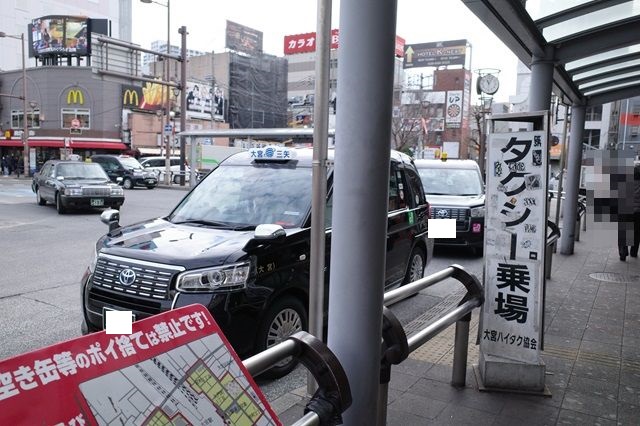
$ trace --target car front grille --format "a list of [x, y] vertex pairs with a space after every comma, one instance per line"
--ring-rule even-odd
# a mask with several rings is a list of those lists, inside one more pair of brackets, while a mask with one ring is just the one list
[[109, 196], [111, 192], [111, 188], [109, 187], [83, 187], [82, 190], [82, 194], [85, 196]]
[[171, 281], [174, 275], [185, 268], [135, 260], [109, 255], [99, 255], [92, 280], [94, 286], [120, 293], [150, 299], [167, 300]]
[[[456, 208], [448, 207], [432, 206], [432, 218], [439, 219], [456, 219], [456, 231], [466, 231], [469, 229], [470, 209], [466, 208]], [[445, 216], [444, 211], [447, 211]]]

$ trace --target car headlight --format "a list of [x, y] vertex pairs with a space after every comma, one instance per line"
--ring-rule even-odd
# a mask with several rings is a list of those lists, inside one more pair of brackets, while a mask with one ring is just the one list
[[95, 270], [97, 263], [98, 254], [98, 250], [97, 249], [94, 251], [94, 255], [89, 265], [89, 271], [93, 274]]
[[110, 195], [113, 196], [122, 196], [124, 195], [124, 191], [122, 187], [116, 186], [112, 186], [111, 188]]
[[234, 290], [244, 288], [249, 277], [250, 269], [250, 262], [243, 262], [224, 266], [188, 271], [181, 273], [177, 279], [176, 289], [180, 291], [193, 292], [209, 292], [221, 290]]
[[485, 208], [484, 206], [481, 206], [477, 207], [471, 208], [471, 213], [470, 211], [471, 217], [484, 217], [485, 213]]
[[82, 188], [75, 188], [71, 187], [73, 188], [65, 188], [64, 193], [67, 196], [77, 196], [82, 195]]

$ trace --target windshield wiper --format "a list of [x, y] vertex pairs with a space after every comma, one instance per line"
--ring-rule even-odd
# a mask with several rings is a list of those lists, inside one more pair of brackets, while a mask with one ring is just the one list
[[481, 194], [475, 193], [464, 193], [462, 194], [455, 194], [458, 196], [476, 196]]
[[232, 228], [235, 231], [245, 231], [254, 230], [256, 227], [256, 225], [244, 224], [242, 224]]
[[430, 192], [426, 194], [427, 196], [430, 195], [452, 195], [448, 193], [434, 192]]
[[215, 221], [206, 220], [202, 219], [188, 219], [188, 220], [173, 222], [175, 224], [183, 224], [196, 225], [216, 227], [225, 228], [233, 228], [231, 224], [227, 222]]

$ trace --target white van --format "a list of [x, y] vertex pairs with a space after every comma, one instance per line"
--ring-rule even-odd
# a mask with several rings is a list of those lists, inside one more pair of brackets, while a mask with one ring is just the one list
[[[166, 158], [162, 156], [153, 156], [149, 157], [144, 157], [139, 160], [142, 166], [147, 170], [152, 171], [156, 174], [158, 181], [163, 182], [166, 169]], [[180, 157], [176, 156], [171, 156], [170, 161], [171, 179], [175, 184], [179, 183], [180, 173]], [[189, 166], [185, 164], [185, 178], [188, 182], [190, 170]]]

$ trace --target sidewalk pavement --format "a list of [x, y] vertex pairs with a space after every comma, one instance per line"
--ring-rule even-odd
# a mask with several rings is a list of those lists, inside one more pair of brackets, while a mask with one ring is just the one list
[[[551, 279], [547, 280], [545, 314], [543, 359], [546, 365], [546, 384], [551, 397], [512, 393], [479, 391], [472, 364], [477, 364], [479, 347], [475, 345], [478, 321], [478, 312], [472, 318], [469, 345], [466, 387], [457, 389], [450, 385], [452, 369], [454, 330], [452, 326], [411, 354], [402, 364], [393, 367], [389, 391], [387, 421], [389, 425], [640, 425], [640, 258], [627, 258], [625, 263], [619, 260], [615, 231], [597, 231], [589, 228], [580, 235], [581, 241], [575, 242], [574, 255], [554, 254]], [[307, 400], [305, 387], [301, 387], [270, 402], [284, 424], [291, 424], [301, 417]], [[410, 322], [405, 329], [413, 328]]]

